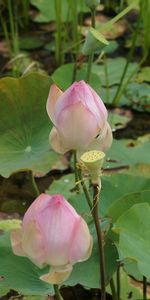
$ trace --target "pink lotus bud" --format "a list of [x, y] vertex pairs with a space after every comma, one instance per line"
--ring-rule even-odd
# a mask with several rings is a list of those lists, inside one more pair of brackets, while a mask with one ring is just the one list
[[82, 80], [82, 81], [73, 83], [63, 94], [55, 84], [51, 87], [47, 102], [47, 111], [50, 118], [55, 126], [50, 135], [50, 141], [55, 151], [62, 153], [64, 153], [68, 150], [72, 150], [85, 151], [90, 143], [94, 140], [93, 139], [102, 132], [105, 126], [107, 119], [107, 111], [104, 104], [100, 98], [92, 88]]
[[88, 226], [82, 217], [78, 215], [74, 208], [68, 203], [62, 195], [51, 195], [41, 194], [32, 204], [27, 211], [23, 219], [22, 228], [12, 231], [11, 236], [11, 243], [14, 254], [21, 256], [26, 256], [36, 265], [41, 268], [47, 265], [50, 265], [50, 273], [42, 275], [41, 279], [52, 284], [57, 284], [67, 279], [72, 270], [72, 266], [74, 263], [88, 259], [91, 253], [92, 247], [92, 238], [89, 232]]

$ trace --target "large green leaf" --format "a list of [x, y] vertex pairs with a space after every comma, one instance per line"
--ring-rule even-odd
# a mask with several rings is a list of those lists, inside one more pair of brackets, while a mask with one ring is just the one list
[[[138, 285], [137, 287], [136, 285], [132, 278], [127, 275], [123, 270], [122, 268], [120, 271], [120, 280], [121, 284], [120, 293], [120, 299], [123, 300], [131, 299], [132, 300], [142, 300], [142, 289], [140, 289]], [[111, 294], [111, 290], [109, 285], [106, 291]], [[114, 281], [116, 289], [116, 276], [114, 276]], [[141, 285], [142, 287], [142, 284]]]
[[[143, 142], [139, 140], [115, 140], [114, 138], [113, 143], [111, 148], [107, 153], [107, 157], [108, 161], [110, 158], [110, 162], [109, 163], [106, 163], [107, 167], [114, 167], [115, 165], [115, 163], [114, 162], [116, 161], [117, 165], [133, 165], [139, 163], [145, 163], [150, 164], [150, 158], [149, 154], [150, 148], [150, 141], [147, 141]], [[114, 161], [113, 163], [111, 163], [111, 161]]]
[[132, 107], [133, 108], [139, 111], [144, 111], [142, 110], [150, 111], [150, 85], [146, 83], [138, 84], [140, 83], [134, 82], [132, 83], [131, 83], [127, 86], [126, 93], [127, 100], [126, 103], [127, 105], [131, 105]]
[[4, 278], [0, 283], [0, 287], [8, 287], [11, 289], [18, 291], [20, 293], [27, 295], [46, 295], [51, 294], [53, 293], [53, 289], [51, 285], [47, 284], [39, 279], [43, 272], [28, 260], [27, 258], [23, 257], [16, 256], [12, 253], [9, 234], [5, 234], [5, 235], [0, 236], [0, 254], [1, 252], [0, 259], [0, 275], [5, 277]]
[[137, 201], [142, 202], [143, 197], [146, 196], [147, 198], [147, 193], [144, 194], [143, 190], [148, 190], [150, 184], [150, 180], [139, 176], [135, 176], [124, 174], [117, 173], [109, 176], [106, 176], [102, 177], [102, 189], [101, 194], [100, 211], [102, 215], [107, 215], [113, 217], [111, 218], [115, 218], [115, 215], [117, 215], [122, 212], [123, 214], [123, 208], [124, 210], [127, 204], [128, 206], [131, 200], [132, 206]]
[[2, 176], [7, 177], [14, 172], [21, 170], [32, 170], [36, 172], [48, 172], [58, 156], [58, 155], [51, 150], [48, 139], [49, 133], [52, 125], [47, 115], [45, 106], [50, 86], [52, 81], [51, 81], [50, 77], [36, 73], [33, 73], [19, 79], [9, 78], [4, 78], [0, 80], [0, 158], [0, 173]]
[[[111, 59], [112, 58], [107, 59], [107, 65], [108, 75], [107, 73], [108, 78], [106, 78], [106, 73], [104, 64], [102, 65], [97, 64], [93, 64], [92, 68], [93, 72], [97, 74], [100, 78], [101, 82], [103, 86], [107, 86], [107, 80], [109, 84], [109, 86], [111, 86], [115, 84], [119, 84], [120, 80], [122, 74], [126, 63], [126, 59], [122, 57], [117, 57], [119, 58]], [[127, 79], [136, 67], [138, 65], [135, 63], [130, 63], [125, 78]]]
[[[79, 263], [74, 266], [73, 271], [71, 275], [67, 281], [66, 280], [65, 285], [71, 285], [71, 286], [75, 285], [79, 283], [86, 287], [91, 288], [99, 288], [100, 286], [99, 264], [98, 246], [94, 225], [91, 226], [91, 231], [94, 238], [94, 242], [92, 254], [90, 258], [86, 261], [79, 264]], [[108, 284], [113, 274], [116, 270], [117, 264], [118, 254], [116, 248], [110, 239], [106, 239], [105, 244], [105, 256], [106, 276], [106, 283]]]
[[[100, 214], [103, 218], [106, 215], [113, 217], [112, 210], [113, 212], [113, 204], [114, 206], [114, 213], [118, 214], [117, 213], [117, 204], [118, 206], [118, 212], [121, 207], [121, 202], [124, 208], [124, 203], [127, 198], [130, 204], [130, 197], [133, 204], [135, 204], [135, 198], [137, 197], [137, 201], [141, 201], [138, 199], [143, 199], [144, 191], [148, 190], [150, 183], [150, 179], [145, 178], [140, 176], [136, 176], [125, 174], [116, 173], [108, 176], [102, 176], [102, 189], [100, 195], [100, 205], [99, 203]], [[53, 194], [58, 193], [63, 194], [75, 208], [79, 213], [86, 216], [89, 215], [89, 208], [86, 201], [85, 196], [81, 187], [80, 194], [76, 194], [73, 190], [75, 185], [75, 181], [74, 174], [69, 174], [64, 176], [63, 176], [58, 180], [54, 180], [46, 192], [49, 194]], [[88, 181], [86, 178], [85, 183], [87, 183], [87, 189], [88, 187]], [[92, 193], [91, 196], [92, 198]], [[138, 193], [138, 198], [137, 195]]]
[[150, 67], [146, 66], [148, 67], [143, 67], [140, 72], [137, 76], [137, 80], [138, 82], [142, 82], [147, 81], [145, 82], [150, 82]]
[[[56, 19], [55, 8], [55, 0], [50, 0], [52, 1], [46, 0], [30, 0], [31, 4], [38, 8], [40, 12], [40, 15], [37, 16], [35, 20], [39, 22], [46, 22], [53, 21]], [[61, 8], [61, 17], [62, 21], [69, 21], [70, 19], [69, 8], [70, 10], [70, 1], [66, 0], [62, 0], [61, 3], [62, 3]], [[76, 0], [77, 4], [77, 11], [80, 12], [88, 12], [89, 10], [89, 9], [86, 5], [84, 0]]]
[[[114, 222], [126, 211], [135, 204], [148, 202], [146, 203], [150, 204], [150, 188], [149, 190], [143, 191], [137, 191], [133, 193], [127, 195], [114, 202], [110, 207], [107, 213], [107, 215], [111, 216], [113, 222]], [[139, 189], [139, 182], [137, 177], [135, 181], [135, 182], [136, 190]]]
[[47, 190], [46, 193], [50, 194], [50, 195], [59, 193], [65, 195], [63, 196], [67, 198], [65, 199], [69, 199], [70, 195], [71, 197], [73, 193], [71, 191], [75, 186], [75, 175], [73, 174], [69, 174], [64, 176], [63, 176], [58, 180], [54, 180]]
[[116, 223], [114, 225], [113, 230], [119, 234], [119, 242], [117, 246], [119, 252], [121, 257], [126, 258], [130, 258], [136, 261], [139, 269], [141, 273], [149, 279], [150, 279], [150, 237], [150, 206], [146, 203], [140, 203], [142, 204], [137, 204], [133, 206], [117, 219]]

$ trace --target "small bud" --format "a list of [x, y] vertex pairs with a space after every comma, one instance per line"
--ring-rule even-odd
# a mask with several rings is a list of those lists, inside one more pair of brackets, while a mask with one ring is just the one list
[[88, 170], [91, 176], [91, 179], [93, 183], [99, 183], [99, 177], [100, 173], [103, 163], [105, 157], [105, 153], [101, 151], [93, 150], [91, 151], [85, 152], [81, 157], [80, 159], [84, 164]]
[[86, 0], [86, 5], [91, 9], [95, 8], [100, 4], [100, 0]]

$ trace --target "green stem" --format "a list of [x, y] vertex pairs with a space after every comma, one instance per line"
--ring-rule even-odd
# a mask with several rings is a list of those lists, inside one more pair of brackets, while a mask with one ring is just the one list
[[[91, 78], [92, 66], [94, 55], [94, 53], [92, 53], [89, 55], [87, 69], [86, 80], [89, 84]], [[95, 17], [96, 9], [94, 8], [92, 9], [91, 10], [92, 26], [94, 29], [95, 27]]]
[[56, 285], [53, 285], [55, 293], [56, 300], [64, 300], [63, 297], [62, 297], [60, 292], [59, 289], [58, 285], [54, 284]]
[[101, 300], [106, 300], [106, 285], [105, 278], [106, 280], [105, 271], [105, 262], [104, 251], [104, 247], [103, 234], [101, 228], [101, 221], [99, 217], [98, 209], [99, 197], [100, 188], [99, 184], [94, 184], [93, 187], [94, 194], [93, 195], [93, 208], [92, 213], [95, 225], [97, 235], [99, 254], [99, 267], [100, 271], [101, 287]]
[[90, 55], [89, 56], [87, 68], [87, 72], [86, 81], [88, 83], [90, 83], [91, 76], [92, 66], [94, 55], [93, 53]]
[[31, 182], [36, 195], [37, 196], [41, 195], [40, 194], [40, 192], [35, 180], [34, 176], [32, 171], [30, 172], [31, 176]]
[[128, 78], [121, 89], [119, 94], [118, 95], [119, 100], [121, 96], [124, 92], [125, 92], [126, 88], [134, 75], [137, 73], [141, 66], [144, 62], [146, 59], [148, 55], [148, 51], [146, 52], [144, 56], [138, 64], [138, 65], [133, 71]]
[[143, 278], [143, 300], [147, 300], [147, 279], [144, 275]]
[[80, 190], [79, 187], [79, 182], [78, 184], [79, 179], [78, 175], [77, 162], [77, 157], [76, 150], [73, 150], [74, 161], [74, 165], [75, 179], [75, 185], [76, 191], [78, 194]]
[[72, 83], [76, 80], [77, 70], [77, 61], [75, 61], [73, 67], [72, 81]]
[[78, 176], [83, 189], [83, 191], [85, 195], [85, 197], [87, 201], [89, 207], [92, 211], [93, 206], [91, 201], [89, 193], [87, 189], [86, 185], [82, 176], [82, 173], [79, 169], [78, 174]]
[[79, 49], [79, 40], [78, 25], [78, 20], [77, 5], [77, 1], [71, 0], [70, 4], [71, 8], [72, 22], [72, 28], [73, 42], [75, 46], [76, 58], [76, 60], [78, 55]]
[[[132, 43], [132, 47], [131, 47], [129, 52], [128, 55], [126, 63], [123, 71], [119, 85], [112, 103], [113, 106], [119, 105], [118, 104], [120, 100], [120, 92], [122, 88], [123, 82], [127, 72], [129, 66], [129, 62], [130, 63], [133, 56], [133, 54], [135, 50], [137, 37], [139, 32], [139, 28], [141, 19], [141, 14], [140, 12], [136, 28], [133, 36]], [[121, 94], [122, 96], [122, 93]]]
[[63, 59], [62, 42], [62, 30], [61, 13], [61, 0], [55, 0], [55, 4], [56, 20], [56, 61], [58, 65], [64, 64], [63, 63]]
[[11, 46], [9, 36], [8, 30], [5, 19], [3, 17], [1, 11], [0, 14], [0, 19], [4, 34], [6, 42], [7, 42], [7, 46], [9, 51], [10, 57], [11, 55], [11, 51], [12, 53]]
[[106, 53], [104, 56], [104, 68], [106, 83], [106, 102], [108, 105], [109, 101], [109, 95], [110, 97], [109, 90], [109, 82], [108, 69], [107, 62]]
[[114, 281], [112, 277], [110, 281], [110, 286], [112, 295], [112, 299], [114, 300], [118, 300], [118, 299], [116, 291]]
[[14, 25], [16, 24], [15, 23], [12, 9], [11, 0], [8, 0], [8, 11], [9, 13], [10, 27], [12, 37], [13, 47], [14, 54], [17, 55], [19, 51], [18, 46], [18, 44], [17, 33], [15, 29], [18, 27]]
[[117, 299], [120, 300], [120, 263], [119, 261], [116, 273], [116, 278], [117, 292]]

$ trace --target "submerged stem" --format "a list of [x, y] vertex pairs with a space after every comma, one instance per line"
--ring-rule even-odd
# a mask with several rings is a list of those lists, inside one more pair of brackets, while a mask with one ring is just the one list
[[82, 175], [81, 171], [79, 169], [78, 174], [78, 176], [83, 189], [83, 191], [85, 195], [85, 197], [87, 201], [89, 207], [92, 211], [93, 206], [91, 201], [89, 193], [83, 178]]
[[79, 180], [77, 166], [77, 157], [76, 150], [73, 150], [74, 161], [74, 165], [75, 179], [75, 185], [76, 191], [78, 194], [80, 190], [79, 187], [79, 183], [78, 182]]
[[134, 50], [135, 52], [137, 37], [139, 32], [139, 28], [141, 19], [141, 13], [140, 13], [137, 24], [136, 29], [133, 36], [132, 41], [132, 47], [130, 49], [127, 59], [123, 72], [121, 78], [120, 82], [113, 101], [112, 103], [115, 107], [119, 102], [120, 98], [122, 94], [121, 90], [122, 90], [123, 83], [130, 63], [133, 56]]
[[[94, 54], [95, 53], [92, 53], [89, 55], [87, 68], [86, 81], [89, 83], [90, 82], [92, 67], [93, 60]], [[94, 8], [92, 9], [91, 10], [92, 25], [93, 28], [95, 28], [95, 17], [96, 9]]]
[[143, 300], [147, 300], [147, 279], [144, 275], [143, 278]]
[[112, 295], [113, 300], [118, 300], [118, 299], [115, 286], [113, 278], [111, 278], [110, 283], [110, 287]]
[[58, 285], [54, 284], [53, 286], [54, 288], [56, 300], [64, 300], [63, 297], [62, 297], [60, 292], [59, 289]]
[[105, 274], [105, 262], [104, 251], [104, 247], [103, 234], [101, 228], [101, 223], [98, 212], [98, 208], [99, 198], [100, 188], [99, 184], [94, 184], [93, 187], [94, 192], [93, 197], [93, 208], [92, 213], [95, 225], [97, 235], [99, 254], [99, 265], [101, 280], [101, 300], [106, 300], [106, 295]]
[[36, 195], [37, 196], [41, 195], [40, 194], [40, 192], [35, 180], [32, 170], [30, 173], [31, 182]]
[[119, 261], [116, 273], [116, 278], [117, 292], [117, 299], [120, 300], [120, 268], [121, 266]]

